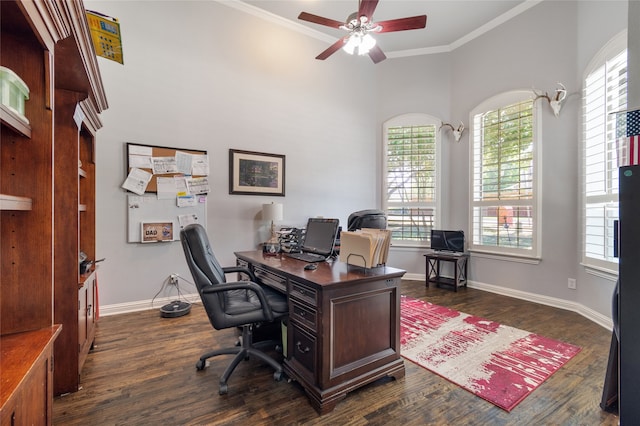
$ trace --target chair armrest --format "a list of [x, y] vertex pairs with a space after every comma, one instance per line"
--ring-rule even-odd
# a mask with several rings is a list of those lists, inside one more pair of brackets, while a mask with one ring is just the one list
[[259, 299], [263, 312], [267, 321], [273, 321], [273, 313], [271, 307], [268, 302], [265, 294], [261, 286], [256, 283], [248, 281], [241, 281], [237, 282], [230, 282], [212, 285], [204, 287], [201, 291], [202, 294], [211, 294], [215, 293], [241, 289], [251, 291], [255, 293]]
[[253, 272], [249, 269], [245, 267], [241, 266], [231, 266], [229, 267], [223, 267], [222, 269], [225, 274], [229, 273], [238, 272], [247, 274], [250, 278], [250, 281], [256, 282], [257, 280]]

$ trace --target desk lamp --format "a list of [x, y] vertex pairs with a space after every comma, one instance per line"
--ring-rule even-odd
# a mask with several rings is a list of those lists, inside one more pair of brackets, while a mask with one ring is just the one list
[[272, 203], [268, 204], [263, 204], [262, 212], [262, 216], [263, 220], [272, 222], [270, 228], [271, 234], [270, 238], [263, 246], [263, 252], [268, 253], [275, 254], [279, 252], [280, 248], [277, 236], [275, 230], [275, 226], [274, 222], [283, 220], [283, 205], [278, 203]]

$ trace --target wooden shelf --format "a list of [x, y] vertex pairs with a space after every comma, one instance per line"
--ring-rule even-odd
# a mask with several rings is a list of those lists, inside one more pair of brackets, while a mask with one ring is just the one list
[[4, 194], [0, 194], [0, 210], [27, 211], [32, 210], [32, 201], [30, 198], [24, 197], [15, 196]]
[[6, 106], [0, 103], [0, 116], [1, 122], [18, 133], [26, 137], [31, 138], [31, 127], [21, 116], [10, 109]]

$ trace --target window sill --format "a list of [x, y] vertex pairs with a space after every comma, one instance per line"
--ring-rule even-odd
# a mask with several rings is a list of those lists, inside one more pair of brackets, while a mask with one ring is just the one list
[[616, 271], [605, 268], [583, 263], [579, 264], [584, 267], [586, 273], [592, 275], [614, 282], [616, 282], [618, 278], [618, 271]]
[[401, 251], [426, 250], [430, 249], [429, 245], [412, 245], [408, 244], [394, 243], [392, 242], [389, 248], [394, 250], [398, 249]]
[[519, 255], [515, 254], [500, 253], [496, 252], [476, 250], [469, 250], [472, 256], [472, 257], [514, 262], [520, 263], [533, 264], [539, 264], [541, 261], [541, 257]]

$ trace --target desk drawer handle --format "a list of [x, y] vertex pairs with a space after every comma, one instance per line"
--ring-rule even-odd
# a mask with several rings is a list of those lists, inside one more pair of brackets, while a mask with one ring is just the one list
[[306, 312], [302, 310], [298, 312], [298, 315], [302, 317], [305, 317], [306, 313]]
[[309, 347], [302, 348], [302, 345], [300, 341], [299, 340], [296, 344], [296, 348], [299, 349], [297, 350], [303, 353], [307, 353], [311, 350], [310, 349]]

